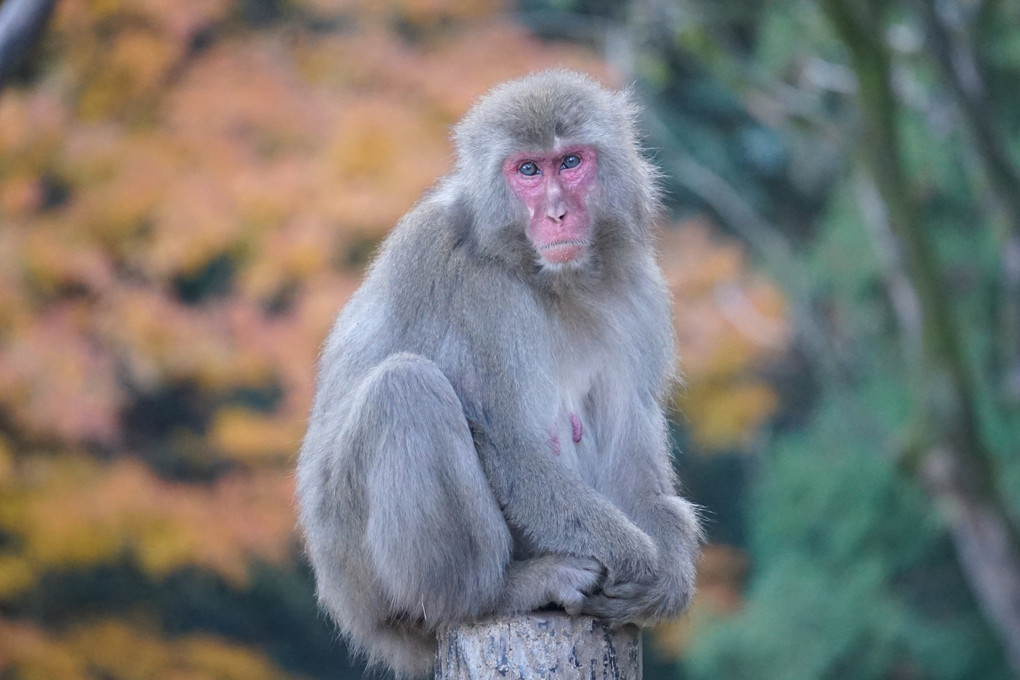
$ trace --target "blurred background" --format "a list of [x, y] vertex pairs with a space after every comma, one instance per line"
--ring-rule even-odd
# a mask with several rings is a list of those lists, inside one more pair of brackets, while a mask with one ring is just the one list
[[[0, 11], [0, 679], [359, 678], [362, 672], [318, 610], [294, 525], [293, 468], [308, 411], [318, 345], [387, 230], [451, 163], [448, 129], [481, 93], [502, 80], [554, 65], [581, 69], [614, 86], [633, 86], [651, 154], [665, 172], [669, 214], [661, 239], [661, 263], [672, 289], [685, 385], [675, 396], [676, 462], [688, 494], [703, 506], [709, 535], [694, 609], [685, 620], [646, 634], [646, 679], [1018, 678], [1020, 654], [1020, 4], [1006, 0], [629, 0], [3, 0]], [[45, 18], [34, 41], [11, 39], [12, 16]]]

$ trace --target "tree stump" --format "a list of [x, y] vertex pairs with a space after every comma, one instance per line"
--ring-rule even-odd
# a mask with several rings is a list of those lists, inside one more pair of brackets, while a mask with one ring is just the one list
[[452, 625], [438, 632], [435, 680], [528, 680], [532, 679], [579, 680], [642, 680], [641, 631], [631, 624], [614, 630], [600, 620], [589, 617], [571, 617], [562, 612], [551, 611]]

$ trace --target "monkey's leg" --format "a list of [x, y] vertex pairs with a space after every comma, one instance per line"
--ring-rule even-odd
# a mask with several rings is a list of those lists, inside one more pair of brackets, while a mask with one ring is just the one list
[[388, 358], [368, 375], [355, 397], [348, 440], [354, 447], [363, 470], [366, 520], [363, 545], [371, 562], [370, 566], [392, 618], [416, 621], [429, 630], [444, 622], [472, 617], [489, 608], [502, 590], [506, 566], [510, 558], [512, 540], [504, 518], [482, 470], [460, 402], [448, 380], [433, 362], [413, 354], [401, 353]]

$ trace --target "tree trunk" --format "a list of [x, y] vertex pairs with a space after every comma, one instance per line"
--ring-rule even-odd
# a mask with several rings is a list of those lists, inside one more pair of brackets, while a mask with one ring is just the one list
[[956, 467], [958, 457], [943, 449], [937, 449], [926, 456], [920, 472], [926, 488], [939, 503], [946, 520], [964, 574], [982, 611], [1001, 636], [1007, 657], [1014, 670], [1020, 675], [1020, 577], [1018, 573], [1020, 558], [1010, 526], [997, 507], [985, 499], [968, 492], [959, 481], [965, 477]]
[[863, 156], [887, 209], [890, 228], [903, 248], [905, 263], [921, 306], [921, 360], [911, 370], [916, 396], [915, 442], [905, 463], [914, 470], [946, 519], [961, 566], [977, 602], [1001, 640], [1012, 669], [1020, 678], [1020, 538], [1010, 519], [1011, 504], [1001, 488], [997, 461], [988, 449], [977, 405], [978, 399], [965, 352], [961, 330], [951, 308], [951, 297], [942, 277], [938, 252], [903, 166], [898, 124], [898, 104], [892, 88], [892, 59], [884, 40], [883, 12], [887, 5], [877, 0], [865, 4], [855, 0], [826, 0], [823, 6], [832, 25], [850, 52], [858, 79], [860, 104], [865, 126]]
[[512, 617], [502, 617], [475, 623], [455, 624], [439, 631], [436, 656], [436, 680], [524, 680], [529, 679], [640, 680], [642, 675], [641, 641], [639, 628], [630, 625], [613, 630], [605, 622], [589, 617], [570, 617], [562, 612], [540, 612]]
[[0, 66], [0, 89], [16, 69], [38, 36], [54, 8], [56, 0], [9, 0], [0, 3]]

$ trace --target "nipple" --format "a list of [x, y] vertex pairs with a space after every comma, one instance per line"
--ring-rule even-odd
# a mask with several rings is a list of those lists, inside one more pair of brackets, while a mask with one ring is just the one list
[[575, 444], [581, 442], [583, 431], [582, 424], [579, 418], [575, 413], [570, 413], [570, 420], [572, 428], [572, 440]]

